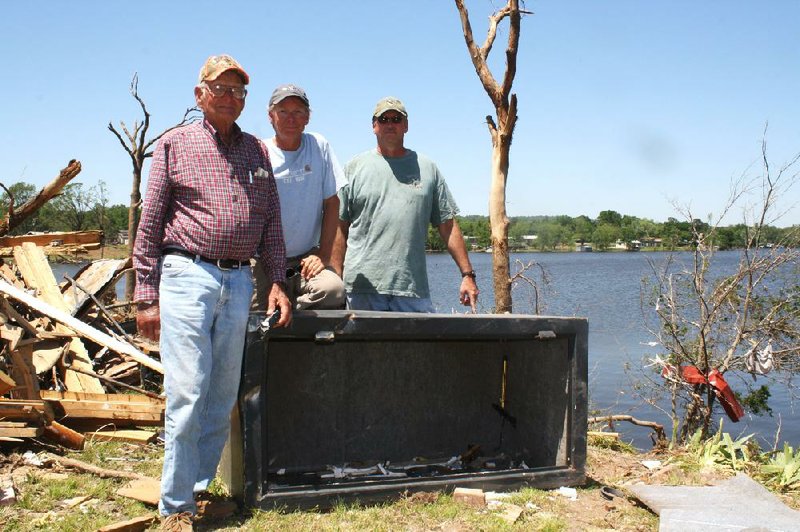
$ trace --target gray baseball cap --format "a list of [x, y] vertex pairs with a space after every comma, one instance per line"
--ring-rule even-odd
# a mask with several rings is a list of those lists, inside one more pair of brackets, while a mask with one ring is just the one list
[[386, 112], [392, 110], [398, 112], [408, 118], [408, 114], [403, 103], [398, 99], [394, 97], [384, 97], [377, 104], [373, 114], [373, 118], [379, 117]]
[[311, 107], [307, 96], [304, 90], [298, 86], [290, 84], [278, 86], [273, 92], [270, 98], [268, 106], [270, 108], [280, 102], [289, 97], [299, 97], [307, 107]]

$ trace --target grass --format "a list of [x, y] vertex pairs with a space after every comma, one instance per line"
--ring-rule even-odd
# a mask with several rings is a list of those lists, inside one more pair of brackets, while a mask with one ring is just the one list
[[[270, 510], [246, 509], [230, 517], [219, 520], [199, 523], [198, 530], [241, 530], [312, 531], [372, 530], [379, 531], [408, 530], [481, 530], [494, 531], [545, 530], [558, 531], [609, 527], [607, 512], [600, 507], [585, 507], [594, 499], [599, 499], [597, 483], [579, 489], [578, 501], [570, 501], [549, 491], [527, 488], [511, 493], [507, 501], [522, 509], [522, 513], [513, 525], [502, 518], [502, 509], [474, 508], [455, 501], [449, 493], [417, 493], [377, 505], [339, 504], [328, 510], [297, 511], [284, 509]], [[129, 481], [122, 479], [105, 479], [89, 474], [26, 466], [19, 454], [3, 456], [7, 471], [13, 470], [17, 492], [17, 504], [0, 508], [0, 529], [7, 531], [55, 530], [59, 531], [96, 530], [100, 527], [136, 517], [156, 514], [156, 508], [116, 495], [116, 491]], [[163, 448], [157, 445], [141, 446], [108, 442], [88, 442], [85, 451], [68, 453], [70, 457], [109, 469], [133, 471], [148, 476], [159, 477]], [[649, 511], [625, 503], [615, 510], [614, 520], [629, 530], [655, 530], [658, 521]]]
[[[645, 457], [624, 447], [617, 449], [602, 445], [589, 447], [587, 462], [588, 484], [577, 489], [578, 497], [574, 502], [552, 491], [526, 488], [510, 493], [504, 501], [521, 509], [521, 515], [513, 524], [502, 519], [503, 508], [474, 508], [455, 501], [450, 493], [416, 493], [377, 505], [339, 504], [328, 510], [245, 509], [232, 516], [214, 521], [200, 521], [197, 530], [348, 531], [352, 530], [391, 531], [397, 530], [508, 531], [526, 530], [561, 531], [608, 529], [625, 530], [658, 530], [658, 517], [644, 507], [622, 497], [607, 502], [599, 493], [603, 484], [624, 488], [624, 483], [644, 471], [640, 461]], [[123, 479], [103, 479], [94, 475], [26, 466], [20, 455], [1, 455], [5, 475], [13, 474], [17, 495], [16, 505], [0, 507], [0, 529], [12, 532], [42, 530], [71, 531], [90, 530], [135, 517], [156, 515], [155, 508], [115, 494], [128, 481]], [[697, 473], [710, 463], [719, 479], [744, 469], [757, 478], [761, 464], [753, 453], [746, 459], [741, 440], [733, 441], [723, 435], [706, 443], [675, 450], [659, 457], [674, 468], [657, 481], [661, 484], [706, 484], [709, 476]], [[71, 457], [109, 469], [132, 471], [152, 477], [160, 476], [163, 448], [157, 445], [141, 446], [108, 442], [88, 442], [85, 451], [69, 453]], [[772, 462], [775, 473], [781, 473], [798, 458], [793, 449], [786, 448], [778, 461]], [[789, 506], [800, 509], [800, 495], [792, 492], [779, 494]], [[223, 488], [215, 483], [212, 491], [221, 492]], [[730, 459], [731, 452], [738, 454], [737, 462]]]

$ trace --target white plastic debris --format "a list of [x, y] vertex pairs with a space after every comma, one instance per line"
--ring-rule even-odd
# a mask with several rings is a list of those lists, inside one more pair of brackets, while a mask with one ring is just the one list
[[396, 472], [390, 471], [384, 467], [384, 465], [379, 463], [377, 466], [381, 475], [388, 477], [395, 478], [400, 478], [407, 477], [407, 474], [402, 472]]
[[319, 476], [325, 478], [344, 478], [344, 469], [338, 466], [329, 466], [331, 472]]
[[566, 487], [562, 486], [557, 489], [556, 493], [572, 501], [577, 501], [577, 490], [574, 488]]
[[641, 462], [647, 469], [652, 470], [658, 469], [661, 468], [662, 462], [659, 460], [645, 460]]
[[501, 501], [510, 498], [512, 494], [497, 492], [490, 491], [485, 493], [485, 497], [487, 502], [494, 501]]
[[23, 459], [25, 464], [39, 467], [45, 463], [36, 454], [30, 451], [26, 451], [23, 455]]
[[767, 345], [757, 352], [754, 345], [745, 356], [745, 364], [747, 369], [750, 373], [767, 374], [772, 370], [774, 362], [773, 359], [773, 348], [770, 340]]
[[279, 468], [277, 472], [278, 475], [285, 475], [286, 471], [286, 469], [284, 468]]
[[5, 506], [12, 505], [16, 503], [16, 492], [13, 484], [0, 486], [0, 506]]

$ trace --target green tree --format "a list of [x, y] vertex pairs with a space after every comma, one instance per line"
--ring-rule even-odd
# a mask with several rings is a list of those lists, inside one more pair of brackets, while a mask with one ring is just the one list
[[472, 215], [471, 216], [461, 217], [458, 218], [459, 225], [467, 241], [468, 249], [473, 242], [483, 250], [490, 245], [491, 240], [489, 222], [488, 217]]
[[581, 215], [574, 219], [574, 230], [573, 239], [577, 242], [591, 242], [595, 226], [594, 222], [585, 215]]
[[[13, 202], [13, 207], [15, 208], [23, 204], [32, 198], [37, 192], [36, 187], [32, 184], [21, 182], [17, 182], [4, 189], [0, 199], [0, 215], [5, 218]], [[36, 212], [23, 221], [8, 234], [14, 235], [22, 235], [34, 231], [41, 231], [37, 214]]]
[[543, 251], [554, 251], [559, 245], [563, 244], [568, 233], [564, 227], [554, 222], [547, 222], [540, 225], [540, 229], [537, 234], [538, 236], [536, 243], [537, 247]]
[[[54, 230], [73, 231], [81, 231], [89, 228], [90, 222], [94, 222], [91, 215], [92, 209], [97, 199], [97, 191], [93, 187], [85, 189], [82, 183], [70, 183], [65, 186], [61, 194], [52, 199], [49, 204], [58, 214], [58, 228]], [[96, 227], [95, 223], [90, 224]]]
[[620, 227], [605, 223], [599, 223], [592, 236], [592, 242], [598, 250], [605, 250], [609, 248], [612, 243], [616, 242], [620, 235]]
[[119, 231], [127, 229], [128, 219], [128, 207], [122, 204], [117, 204], [108, 208], [105, 215], [108, 223], [108, 231], [105, 237], [111, 239], [115, 238]]
[[604, 210], [599, 213], [597, 220], [597, 224], [605, 224], [618, 227], [622, 226], [622, 220], [623, 218], [621, 214], [615, 211], [611, 210]]

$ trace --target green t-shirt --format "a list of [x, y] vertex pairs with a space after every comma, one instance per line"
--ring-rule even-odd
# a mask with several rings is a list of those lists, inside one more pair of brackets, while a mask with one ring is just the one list
[[340, 219], [350, 223], [344, 270], [345, 289], [351, 293], [375, 293], [400, 296], [425, 298], [429, 297], [425, 252], [428, 223], [436, 227], [456, 216], [458, 208], [437, 166], [428, 158], [408, 149], [403, 157], [391, 158], [382, 156], [375, 149], [356, 156], [344, 167], [348, 184], [339, 190], [340, 206]]

